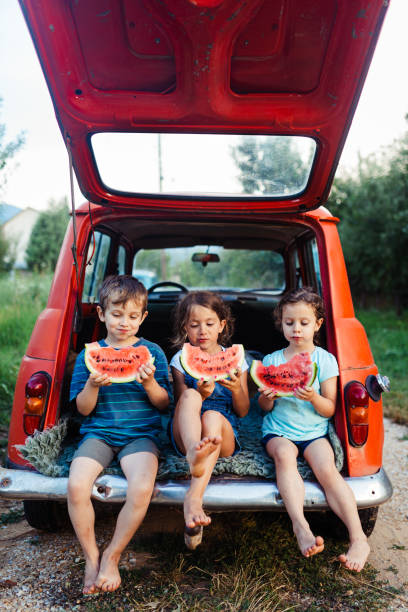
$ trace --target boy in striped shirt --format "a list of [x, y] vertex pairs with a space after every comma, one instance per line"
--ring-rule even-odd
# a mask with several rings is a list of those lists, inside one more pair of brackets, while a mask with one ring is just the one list
[[[92, 594], [98, 590], [113, 591], [119, 587], [121, 580], [118, 568], [120, 556], [144, 518], [151, 498], [158, 467], [158, 435], [161, 429], [160, 412], [167, 410], [171, 395], [167, 360], [161, 348], [156, 344], [137, 336], [140, 326], [147, 315], [147, 292], [143, 284], [128, 274], [105, 278], [99, 293], [98, 317], [105, 323], [107, 331], [106, 339], [99, 342], [100, 346], [108, 346], [118, 349], [130, 346], [146, 345], [154, 358], [154, 365], [142, 365], [137, 374], [136, 380], [128, 383], [112, 384], [108, 375], [91, 374], [85, 365], [84, 350], [78, 355], [71, 382], [70, 399], [75, 400], [78, 412], [85, 417], [79, 431], [83, 437], [72, 461], [68, 483], [68, 508], [71, 520], [85, 557], [84, 594]], [[94, 530], [94, 513], [91, 497], [92, 487], [97, 477], [116, 455], [128, 482], [126, 501], [119, 514], [112, 539], [100, 558]]]

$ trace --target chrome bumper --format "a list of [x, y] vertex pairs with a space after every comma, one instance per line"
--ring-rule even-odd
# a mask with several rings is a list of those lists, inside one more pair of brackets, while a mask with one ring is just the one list
[[[204, 504], [207, 509], [216, 511], [245, 510], [284, 511], [284, 506], [275, 482], [271, 481], [248, 481], [223, 478], [209, 483], [204, 496]], [[68, 478], [52, 478], [30, 471], [0, 468], [0, 497], [24, 500], [49, 500], [64, 501], [67, 497], [67, 486]], [[392, 496], [392, 485], [382, 467], [376, 474], [364, 477], [344, 478], [354, 492], [358, 508], [374, 507], [385, 502]], [[96, 480], [92, 493], [92, 498], [101, 502], [116, 503], [124, 503], [128, 485], [125, 478], [111, 475], [103, 475]], [[190, 481], [157, 481], [153, 493], [151, 502], [156, 505], [171, 506], [181, 506]], [[305, 481], [305, 510], [328, 510], [327, 499], [318, 483]]]

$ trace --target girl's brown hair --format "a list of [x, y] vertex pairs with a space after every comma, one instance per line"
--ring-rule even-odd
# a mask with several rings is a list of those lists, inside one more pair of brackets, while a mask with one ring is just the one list
[[[300, 288], [289, 291], [282, 296], [273, 313], [276, 327], [282, 332], [282, 319], [283, 307], [288, 304], [295, 304], [300, 302], [304, 302], [312, 307], [317, 321], [322, 318], [325, 319], [325, 309], [323, 300], [320, 295], [316, 293], [312, 287], [302, 287]], [[315, 341], [318, 341], [319, 333], [320, 329], [315, 335]]]
[[172, 344], [175, 348], [179, 348], [187, 341], [186, 326], [193, 306], [198, 305], [208, 308], [216, 313], [220, 321], [225, 320], [226, 324], [219, 336], [219, 343], [225, 346], [229, 344], [234, 330], [234, 320], [230, 308], [222, 299], [218, 294], [210, 291], [194, 291], [188, 293], [177, 303], [174, 314], [174, 325], [173, 323], [174, 334], [172, 340]]

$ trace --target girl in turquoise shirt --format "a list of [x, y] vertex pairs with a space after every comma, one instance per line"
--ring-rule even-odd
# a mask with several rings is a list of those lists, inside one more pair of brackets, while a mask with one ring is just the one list
[[312, 533], [303, 511], [304, 495], [304, 484], [297, 468], [297, 457], [302, 455], [309, 464], [325, 493], [329, 505], [344, 523], [349, 531], [350, 544], [347, 553], [339, 555], [339, 561], [348, 569], [360, 572], [364, 566], [370, 550], [366, 537], [362, 529], [353, 492], [336, 469], [333, 450], [327, 437], [328, 420], [334, 415], [336, 403], [338, 368], [335, 357], [313, 343], [324, 320], [324, 309], [322, 299], [311, 288], [304, 287], [285, 294], [276, 308], [275, 319], [289, 346], [264, 357], [264, 365], [280, 365], [302, 352], [309, 352], [312, 360], [318, 365], [318, 373], [314, 385], [297, 388], [294, 397], [277, 398], [274, 390], [260, 387], [259, 404], [266, 413], [263, 425], [263, 443], [267, 453], [275, 462], [278, 488], [292, 522], [299, 548], [304, 556], [309, 557], [322, 551], [324, 547], [323, 538]]

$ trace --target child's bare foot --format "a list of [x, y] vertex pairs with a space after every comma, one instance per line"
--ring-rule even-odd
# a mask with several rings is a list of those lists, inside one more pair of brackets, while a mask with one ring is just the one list
[[361, 538], [351, 542], [350, 546], [346, 554], [339, 555], [339, 560], [345, 568], [358, 572], [362, 570], [368, 557], [370, 550], [369, 544], [366, 539]]
[[99, 570], [99, 557], [95, 560], [97, 561], [89, 559], [85, 561], [85, 568], [84, 579], [83, 594], [87, 595], [95, 593], [97, 589], [96, 584], [96, 580]]
[[193, 528], [188, 528], [186, 525], [184, 532], [184, 539], [186, 547], [191, 550], [194, 550], [201, 544], [203, 535], [203, 527], [204, 526], [200, 525]]
[[222, 441], [219, 435], [211, 438], [206, 437], [204, 438], [187, 451], [186, 458], [189, 464], [191, 475], [198, 478], [203, 475], [205, 467], [205, 459], [218, 448]]
[[302, 526], [298, 526], [294, 531], [298, 544], [300, 550], [305, 557], [309, 557], [314, 555], [323, 551], [324, 547], [324, 539], [320, 536], [314, 536], [310, 528]]
[[184, 500], [184, 515], [186, 528], [187, 527], [191, 529], [197, 526], [207, 526], [211, 522], [211, 518], [204, 512], [202, 504], [202, 499], [196, 497], [192, 497], [187, 493]]
[[107, 548], [102, 555], [99, 572], [95, 583], [96, 587], [105, 592], [115, 591], [121, 585], [121, 579], [118, 568], [119, 558], [115, 558], [110, 555]]

